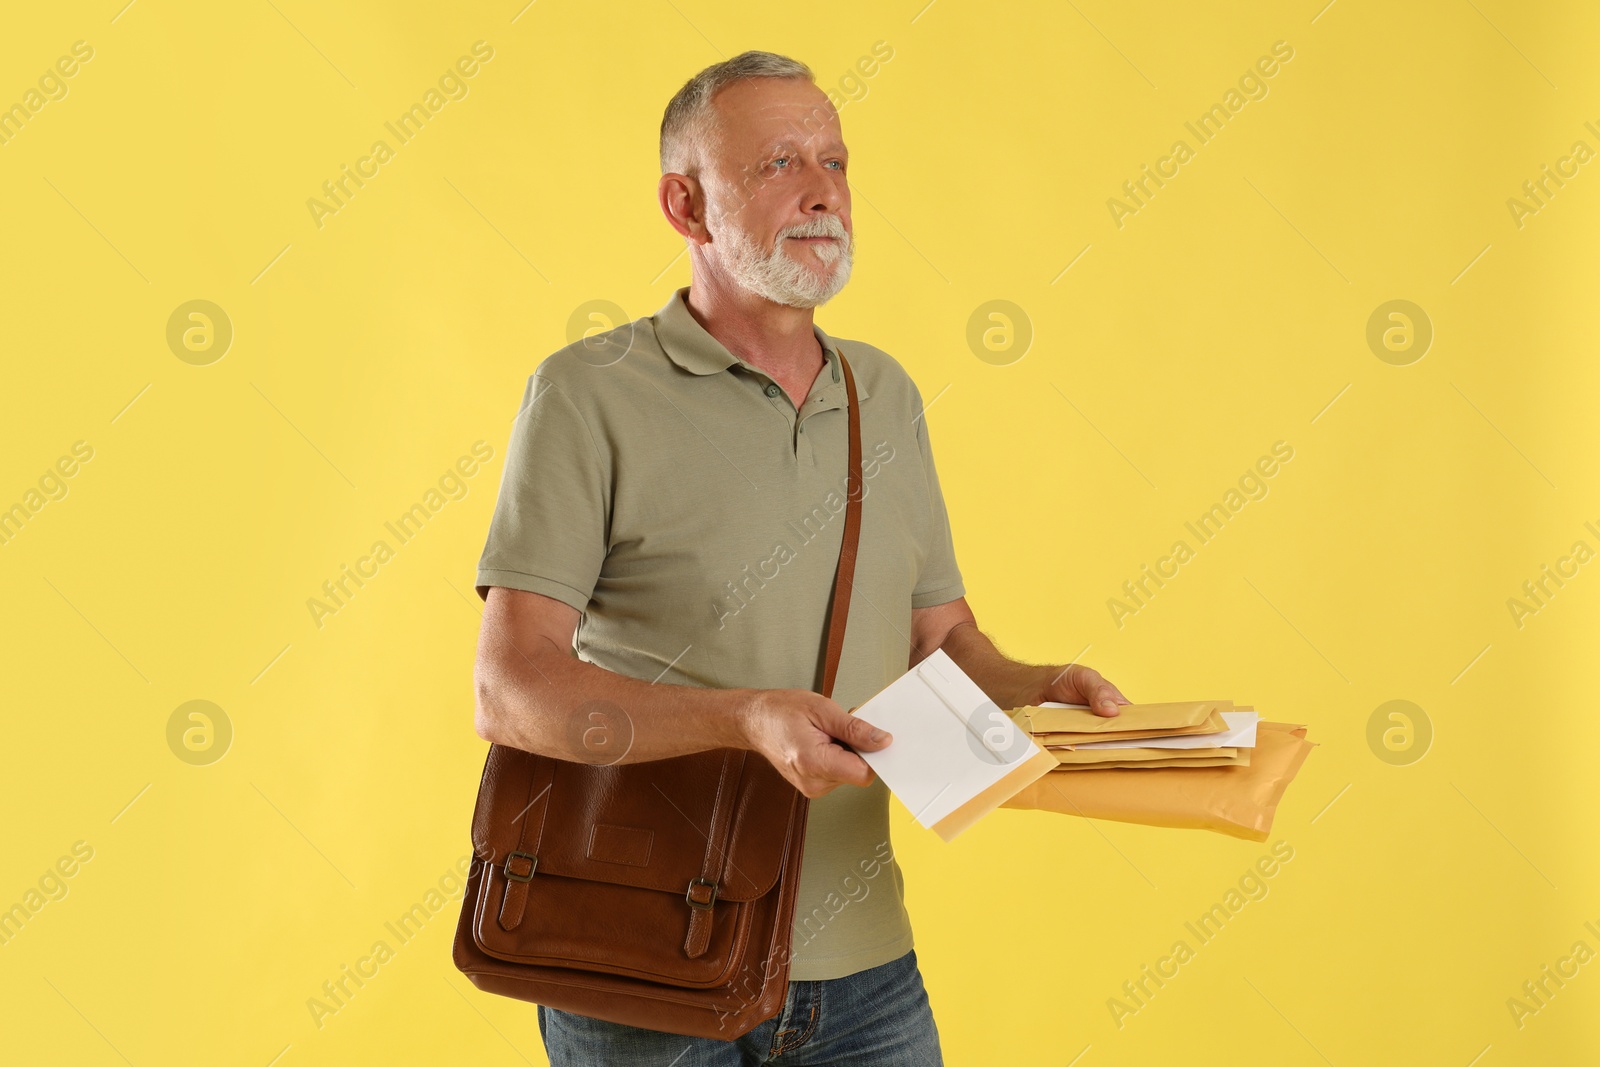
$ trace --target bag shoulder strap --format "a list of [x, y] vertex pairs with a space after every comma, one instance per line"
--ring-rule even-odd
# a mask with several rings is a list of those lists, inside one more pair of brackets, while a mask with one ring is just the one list
[[829, 621], [821, 694], [831, 698], [841, 656], [856, 563], [861, 519], [861, 500], [864, 488], [861, 467], [861, 436], [858, 398], [852, 370], [840, 351], [839, 357], [846, 386], [848, 409], [848, 448], [847, 505], [845, 523]]

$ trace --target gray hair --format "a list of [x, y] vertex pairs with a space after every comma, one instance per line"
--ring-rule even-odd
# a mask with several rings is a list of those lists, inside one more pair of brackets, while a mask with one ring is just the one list
[[667, 105], [660, 129], [660, 161], [663, 174], [674, 172], [696, 177], [711, 123], [715, 120], [712, 102], [717, 92], [735, 82], [753, 78], [804, 78], [814, 82], [814, 75], [808, 66], [789, 57], [769, 52], [751, 50], [706, 68], [687, 81]]

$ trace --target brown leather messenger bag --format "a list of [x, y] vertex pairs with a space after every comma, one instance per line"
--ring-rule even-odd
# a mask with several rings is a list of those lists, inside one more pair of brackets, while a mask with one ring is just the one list
[[[599, 765], [566, 761], [493, 743], [486, 759], [472, 822], [473, 857], [453, 947], [453, 961], [478, 989], [608, 1021], [677, 1034], [733, 1040], [779, 1012], [784, 1002], [809, 800], [756, 751], [723, 748], [645, 762]], [[860, 420], [853, 372], [841, 356], [848, 406], [847, 513], [828, 621], [821, 693], [831, 698], [844, 638], [859, 536], [862, 491]]]

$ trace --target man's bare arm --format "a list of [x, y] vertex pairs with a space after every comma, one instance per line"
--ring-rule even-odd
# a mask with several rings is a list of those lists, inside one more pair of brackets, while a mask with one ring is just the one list
[[[534, 593], [491, 586], [486, 603], [474, 672], [477, 734], [485, 740], [570, 761], [596, 763], [645, 761], [721, 747], [744, 747], [738, 722], [739, 708], [752, 695], [752, 690], [695, 688], [643, 682], [577, 659], [571, 643], [581, 614], [563, 602]], [[670, 721], [671, 730], [651, 728], [663, 720]]]
[[809, 798], [819, 796], [841, 783], [869, 785], [873, 772], [859, 756], [832, 742], [837, 737], [857, 749], [877, 750], [891, 738], [873, 739], [870, 725], [845, 713], [835, 702], [809, 690], [693, 687], [641, 681], [577, 659], [571, 645], [581, 613], [556, 599], [519, 589], [489, 588], [474, 671], [476, 733], [485, 740], [569, 761], [603, 764], [641, 762], [724, 747], [752, 749], [766, 757]]
[[964, 596], [948, 603], [912, 610], [912, 646], [909, 666], [914, 666], [936, 649], [942, 649], [1002, 710], [1037, 705], [1047, 701], [1090, 705], [1097, 714], [1108, 716], [1118, 714], [1116, 705], [1129, 703], [1120, 690], [1093, 669], [1081, 664], [1051, 665], [1030, 665], [1008, 658], [982, 633]]

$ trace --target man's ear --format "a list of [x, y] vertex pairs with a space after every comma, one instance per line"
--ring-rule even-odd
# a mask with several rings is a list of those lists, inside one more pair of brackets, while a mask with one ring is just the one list
[[658, 202], [669, 224], [680, 234], [696, 244], [702, 245], [710, 241], [710, 235], [705, 223], [706, 207], [703, 187], [697, 179], [678, 173], [670, 172], [661, 176], [658, 188]]

